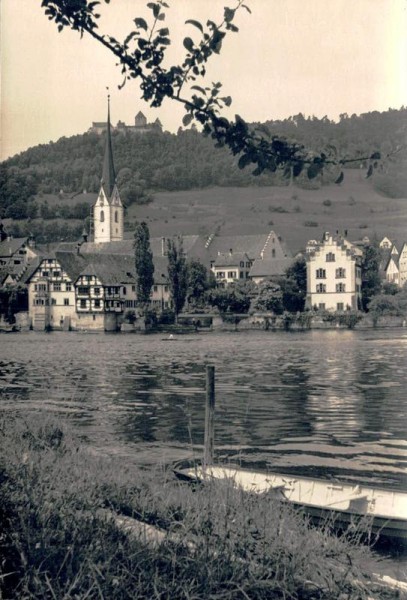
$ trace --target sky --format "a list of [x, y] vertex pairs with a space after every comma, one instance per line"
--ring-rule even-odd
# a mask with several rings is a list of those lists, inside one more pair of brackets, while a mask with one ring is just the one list
[[[230, 95], [234, 101], [225, 114], [232, 119], [236, 113], [248, 121], [281, 119], [300, 113], [338, 120], [340, 113], [357, 114], [374, 110], [382, 111], [407, 105], [407, 0], [245, 0], [252, 14], [241, 8], [235, 22], [239, 27], [239, 33], [230, 33], [225, 40], [220, 55], [215, 55], [208, 66], [207, 82], [222, 81], [224, 96]], [[134, 117], [140, 109], [150, 122], [159, 117], [165, 130], [177, 132], [184, 113], [182, 107], [167, 99], [159, 109], [153, 109], [140, 99], [141, 93], [137, 82], [128, 83], [120, 92], [118, 87], [122, 79], [115, 57], [93, 39], [68, 30], [59, 33], [54, 23], [47, 20], [39, 0], [0, 0], [1, 122], [1, 160], [33, 146], [84, 132], [94, 121], [106, 121], [106, 86], [110, 88], [112, 122], [134, 123]], [[224, 5], [234, 7], [234, 0], [168, 0], [166, 27], [170, 28], [172, 43], [168, 50], [167, 64], [179, 64], [185, 56], [182, 41], [186, 35], [197, 39], [198, 30], [184, 22], [188, 19], [222, 21]], [[108, 6], [103, 4], [99, 31], [123, 39], [131, 29], [133, 19], [138, 16], [151, 18], [146, 0], [112, 0]]]

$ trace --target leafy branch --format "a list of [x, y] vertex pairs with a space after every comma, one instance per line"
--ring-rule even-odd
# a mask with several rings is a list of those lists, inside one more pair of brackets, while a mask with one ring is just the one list
[[[166, 97], [184, 105], [186, 112], [182, 120], [185, 127], [195, 120], [202, 126], [204, 134], [213, 138], [216, 147], [227, 146], [234, 155], [238, 155], [238, 166], [243, 169], [249, 165], [254, 166], [253, 174], [258, 175], [265, 171], [281, 170], [286, 178], [297, 177], [304, 172], [309, 179], [317, 177], [327, 167], [334, 168], [335, 183], [341, 183], [344, 177], [342, 166], [354, 162], [368, 162], [366, 177], [370, 177], [381, 159], [379, 151], [364, 157], [339, 159], [333, 147], [328, 148], [326, 152], [312, 153], [302, 145], [280, 136], [271, 136], [265, 127], [253, 129], [237, 114], [233, 122], [222, 116], [222, 110], [232, 104], [231, 96], [219, 96], [222, 84], [218, 82], [204, 88], [195, 84], [190, 87], [191, 97], [181, 96], [186, 84], [206, 76], [206, 64], [213, 55], [220, 53], [224, 37], [230, 32], [237, 32], [238, 28], [233, 22], [238, 11], [243, 8], [250, 13], [249, 7], [241, 0], [237, 0], [234, 8], [225, 7], [222, 22], [217, 26], [213, 20], [208, 20], [205, 27], [198, 21], [190, 19], [185, 23], [193, 26], [201, 33], [201, 39], [196, 44], [190, 36], [184, 38], [183, 45], [187, 53], [181, 65], [163, 66], [166, 50], [171, 43], [169, 28], [157, 28], [166, 18], [165, 9], [170, 8], [164, 0], [148, 1], [147, 6], [152, 12], [152, 25], [139, 16], [134, 19], [135, 27], [121, 43], [114, 37], [97, 32], [100, 15], [96, 10], [102, 1], [76, 0], [42, 0], [42, 5], [48, 18], [56, 23], [59, 31], [67, 27], [80, 32], [81, 38], [85, 32], [102, 44], [118, 58], [124, 79], [119, 88], [123, 87], [128, 80], [137, 79], [141, 80], [142, 99], [156, 107], [160, 106]], [[107, 5], [111, 0], [103, 0]]]

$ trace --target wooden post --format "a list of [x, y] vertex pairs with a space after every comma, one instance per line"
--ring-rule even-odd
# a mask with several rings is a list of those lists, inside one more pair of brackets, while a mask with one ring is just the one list
[[215, 367], [212, 365], [206, 365], [206, 398], [205, 421], [204, 448], [204, 466], [212, 464], [214, 452], [214, 423], [215, 401]]

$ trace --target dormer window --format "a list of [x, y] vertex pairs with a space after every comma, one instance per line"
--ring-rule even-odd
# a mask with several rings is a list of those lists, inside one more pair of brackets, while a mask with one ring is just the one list
[[335, 254], [331, 252], [330, 252], [326, 254], [326, 262], [335, 262]]

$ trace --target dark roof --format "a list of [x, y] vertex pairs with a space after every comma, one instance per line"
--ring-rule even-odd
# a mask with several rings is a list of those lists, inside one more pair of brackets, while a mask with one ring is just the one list
[[278, 276], [282, 275], [291, 264], [292, 264], [293, 260], [292, 258], [286, 258], [282, 259], [257, 259], [255, 260], [249, 273], [249, 277], [265, 277]]
[[[274, 246], [282, 259], [285, 256], [291, 256], [291, 252], [286, 247], [284, 243], [275, 232], [271, 231], [269, 233], [249, 235], [245, 235], [213, 236], [208, 246], [208, 251], [212, 260], [220, 253], [232, 252], [236, 251], [246, 253], [251, 260], [260, 257], [263, 249], [267, 255]], [[275, 245], [270, 244], [269, 240], [274, 237], [277, 242]], [[281, 245], [281, 253], [279, 247]]]
[[219, 253], [215, 260], [214, 266], [239, 266], [240, 262], [245, 262], [250, 260], [248, 256], [245, 252], [235, 252], [231, 253]]
[[105, 152], [103, 165], [102, 178], [102, 186], [108, 199], [111, 197], [115, 183], [116, 178], [113, 159], [113, 154], [111, 137], [110, 116], [110, 104], [108, 107], [108, 116], [106, 136]]
[[28, 237], [24, 237], [22, 238], [9, 238], [1, 242], [0, 243], [0, 257], [10, 257], [14, 255], [23, 245], [27, 243]]

